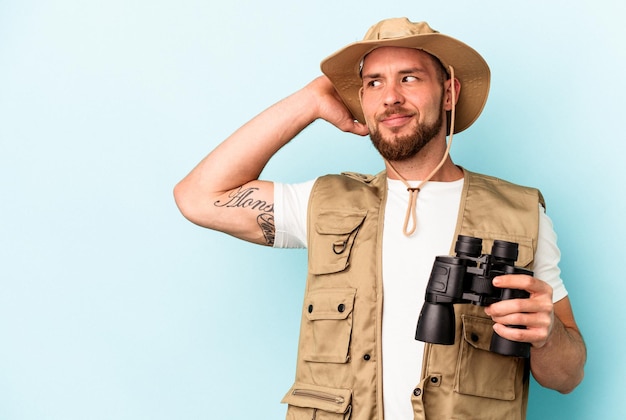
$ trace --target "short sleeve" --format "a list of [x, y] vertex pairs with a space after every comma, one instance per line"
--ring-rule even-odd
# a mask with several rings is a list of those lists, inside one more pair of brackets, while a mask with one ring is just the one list
[[274, 246], [276, 248], [306, 248], [307, 244], [307, 216], [309, 197], [315, 180], [294, 184], [274, 183], [274, 201], [275, 205], [274, 210], [275, 225], [276, 231]]
[[561, 272], [559, 267], [560, 257], [560, 251], [557, 245], [557, 236], [551, 220], [541, 205], [540, 213], [538, 243], [533, 268], [535, 277], [548, 283], [553, 288], [553, 302], [557, 302], [567, 296], [568, 293], [561, 278]]

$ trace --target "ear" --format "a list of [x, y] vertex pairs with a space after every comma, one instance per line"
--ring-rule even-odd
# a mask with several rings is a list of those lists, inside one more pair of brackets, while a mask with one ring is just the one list
[[[360, 105], [362, 110], [363, 110], [363, 95], [364, 89], [365, 88], [361, 87], [358, 93]], [[365, 124], [369, 129], [369, 125], [368, 120], [364, 115], [365, 120]]]
[[[455, 105], [458, 103], [458, 99], [460, 95], [461, 89], [461, 85], [458, 79], [454, 78], [449, 80], [446, 80], [444, 84], [444, 96], [445, 94], [444, 103], [444, 110], [449, 111], [452, 109], [452, 103], [453, 97], [452, 92], [452, 88], [454, 88], [454, 93], [455, 93], [454, 97]], [[452, 79], [455, 82], [452, 83]]]

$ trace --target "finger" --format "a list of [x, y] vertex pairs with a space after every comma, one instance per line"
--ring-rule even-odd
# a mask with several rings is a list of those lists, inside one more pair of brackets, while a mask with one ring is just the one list
[[511, 288], [527, 290], [528, 287], [532, 287], [532, 277], [527, 275], [516, 274], [508, 274], [504, 275], [498, 276], [493, 279], [493, 285], [500, 288]]
[[525, 328], [523, 329], [511, 327], [497, 323], [493, 327], [496, 334], [503, 338], [514, 341], [531, 343], [535, 347], [540, 347], [546, 342], [548, 335], [548, 330], [544, 328]]
[[349, 131], [351, 132], [358, 135], [364, 136], [369, 134], [369, 129], [367, 125], [355, 121], [353, 124], [353, 129]]
[[343, 118], [335, 123], [334, 124], [336, 127], [345, 132], [348, 132], [363, 136], [369, 134], [369, 130], [366, 124], [363, 124], [351, 118]]
[[508, 274], [495, 277], [493, 280], [493, 285], [500, 288], [507, 288], [525, 290], [531, 293], [542, 293], [551, 292], [551, 287], [546, 283], [529, 275], [517, 274]]
[[499, 318], [513, 314], [535, 314], [540, 313], [551, 314], [553, 310], [553, 304], [551, 294], [547, 293], [540, 294], [534, 293], [529, 298], [504, 300], [494, 303], [485, 309], [485, 313], [497, 322], [501, 322]]
[[494, 322], [506, 325], [514, 325], [537, 328], [549, 327], [550, 323], [550, 314], [547, 312], [508, 312], [501, 314], [495, 314], [491, 317]]
[[485, 308], [485, 313], [493, 318], [502, 317], [509, 314], [527, 312], [527, 308], [526, 307], [528, 299], [510, 299], [496, 302]]

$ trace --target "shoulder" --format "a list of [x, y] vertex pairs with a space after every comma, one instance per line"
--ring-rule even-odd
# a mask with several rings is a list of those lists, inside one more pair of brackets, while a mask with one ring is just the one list
[[366, 208], [370, 205], [379, 202], [386, 190], [386, 174], [382, 172], [376, 175], [369, 175], [350, 172], [346, 172], [339, 174], [335, 174], [322, 176], [317, 179], [312, 189], [310, 198], [312, 205], [323, 207], [359, 207]]
[[497, 177], [473, 172], [464, 169], [466, 186], [470, 192], [491, 195], [503, 198], [508, 198], [512, 200], [530, 200], [538, 202], [545, 208], [544, 198], [541, 193], [537, 188], [516, 184]]
[[340, 174], [331, 174], [319, 177], [317, 180], [315, 187], [324, 188], [322, 187], [357, 189], [377, 188], [386, 183], [386, 172], [383, 171], [375, 175], [352, 172], [343, 172]]

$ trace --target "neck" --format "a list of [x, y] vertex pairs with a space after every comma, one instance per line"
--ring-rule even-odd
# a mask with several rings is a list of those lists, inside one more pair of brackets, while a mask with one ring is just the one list
[[[388, 179], [401, 180], [403, 179], [416, 181], [426, 179], [431, 173], [436, 166], [436, 164], [431, 166], [412, 166], [411, 164], [404, 162], [385, 162]], [[457, 166], [448, 158], [444, 164], [429, 180], [436, 182], [451, 182], [463, 178], [463, 172], [461, 168]]]
[[[445, 137], [442, 139], [434, 139], [416, 155], [410, 159], [399, 161], [384, 161], [387, 171], [389, 179], [408, 180], [425, 180], [434, 171], [437, 166], [441, 164], [441, 167], [428, 179], [432, 181], [443, 182], [450, 182], [463, 178], [463, 171], [453, 163], [451, 158], [446, 152], [446, 146]], [[441, 163], [445, 155], [445, 160]]]

